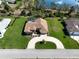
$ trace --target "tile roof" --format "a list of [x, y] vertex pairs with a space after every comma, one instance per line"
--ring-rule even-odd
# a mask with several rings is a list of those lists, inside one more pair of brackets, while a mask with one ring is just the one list
[[43, 33], [47, 33], [48, 31], [48, 26], [46, 20], [45, 20], [41, 18], [38, 18], [34, 21], [28, 21], [25, 26], [24, 32], [33, 32], [30, 30], [35, 30], [39, 28], [40, 28], [40, 32]]
[[77, 18], [70, 18], [67, 20], [65, 20], [67, 30], [70, 32], [79, 32], [79, 19]]

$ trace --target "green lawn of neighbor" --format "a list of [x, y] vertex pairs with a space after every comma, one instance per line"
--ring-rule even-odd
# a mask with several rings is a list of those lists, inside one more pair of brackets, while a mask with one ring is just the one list
[[43, 43], [37, 42], [35, 48], [38, 49], [56, 49], [56, 45], [54, 43], [50, 42]]
[[79, 45], [76, 41], [72, 39], [68, 36], [65, 35], [63, 31], [64, 28], [60, 21], [59, 22], [57, 17], [54, 18], [44, 18], [47, 20], [49, 29], [49, 35], [53, 37], [55, 37], [61, 41], [66, 49], [79, 49]]
[[[17, 48], [18, 49], [22, 48], [20, 49], [26, 48], [28, 43], [30, 39], [29, 37], [24, 36], [21, 34], [23, 29], [24, 24], [27, 19], [28, 18], [22, 17], [21, 17], [15, 20], [15, 22], [13, 23], [14, 20], [13, 16], [12, 19], [11, 17], [12, 21], [11, 23], [5, 34], [4, 38], [0, 39], [0, 48], [2, 48], [6, 49], [4, 48], [9, 49], [7, 48], [12, 49], [12, 48], [15, 49]], [[11, 26], [12, 22], [13, 24], [13, 26], [12, 24]]]

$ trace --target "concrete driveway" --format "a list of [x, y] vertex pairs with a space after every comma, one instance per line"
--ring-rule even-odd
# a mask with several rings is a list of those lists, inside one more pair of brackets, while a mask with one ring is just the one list
[[62, 43], [60, 43], [62, 42], [57, 39], [56, 38], [45, 35], [41, 35], [40, 37], [36, 37], [32, 38], [28, 44], [27, 49], [35, 49], [35, 44], [38, 42], [43, 40], [51, 42], [55, 44], [56, 44], [56, 48], [59, 49], [64, 49], [64, 47]]
[[6, 29], [4, 29], [0, 32], [3, 34], [0, 34], [0, 38], [3, 38], [6, 31]]
[[71, 38], [79, 43], [79, 36], [71, 36]]

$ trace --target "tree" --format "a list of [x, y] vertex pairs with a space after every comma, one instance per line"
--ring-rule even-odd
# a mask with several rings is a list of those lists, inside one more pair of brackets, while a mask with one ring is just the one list
[[69, 5], [64, 3], [62, 7], [63, 12], [64, 11], [68, 11], [69, 9]]
[[45, 0], [35, 0], [35, 5], [37, 10], [38, 9], [45, 8], [46, 6], [45, 7], [45, 3], [46, 5]]
[[13, 13], [13, 10], [8, 4], [5, 0], [1, 0], [4, 1], [2, 3], [4, 10], [2, 11], [5, 11], [5, 15], [9, 15], [9, 14]]
[[56, 10], [57, 4], [56, 6], [55, 2], [52, 2], [51, 5], [51, 9], [52, 9]]
[[70, 6], [70, 9], [68, 13], [66, 14], [70, 16], [71, 13], [75, 10], [73, 5], [71, 8]]
[[42, 44], [46, 44], [46, 41], [43, 39], [43, 40], [39, 42]]

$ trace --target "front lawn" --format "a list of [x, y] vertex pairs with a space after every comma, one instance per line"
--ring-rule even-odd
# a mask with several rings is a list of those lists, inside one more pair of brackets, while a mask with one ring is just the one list
[[[29, 42], [30, 38], [22, 35], [22, 30], [23, 30], [23, 27], [26, 20], [28, 19], [24, 17], [21, 17], [15, 20], [15, 22], [13, 23], [14, 19], [13, 17], [11, 17], [12, 18], [12, 21], [9, 27], [6, 32], [4, 38], [0, 39], [0, 48], [5, 48], [8, 49], [9, 47], [11, 49], [13, 48], [14, 49], [18, 48], [18, 49], [21, 48], [22, 49], [22, 48], [26, 48], [28, 43]], [[13, 24], [12, 23], [13, 23]]]
[[79, 49], [79, 45], [76, 41], [72, 39], [68, 36], [65, 35], [63, 31], [64, 27], [61, 23], [62, 22], [57, 20], [59, 19], [56, 17], [54, 18], [44, 18], [47, 20], [49, 28], [49, 36], [55, 37], [61, 41], [66, 49]]
[[[0, 39], [0, 48], [5, 49], [22, 49], [27, 47], [28, 43], [29, 42], [31, 38], [27, 36], [23, 36], [22, 33], [23, 28], [24, 24], [27, 19], [27, 17], [22, 17], [16, 18], [16, 21], [14, 17], [8, 17], [12, 19], [12, 21], [9, 26], [5, 34], [4, 38]], [[63, 44], [66, 49], [79, 49], [79, 45], [76, 41], [72, 39], [68, 36], [65, 35], [63, 31], [64, 28], [62, 24], [61, 25], [61, 21], [60, 20], [59, 22], [57, 17], [53, 18], [44, 18], [46, 19], [48, 23], [49, 31], [48, 35], [56, 38], [60, 40]], [[52, 43], [48, 42], [45, 44], [40, 44], [39, 41], [36, 45], [36, 49], [54, 49], [57, 47]], [[1, 16], [0, 18], [2, 18]], [[4, 18], [6, 18], [5, 16]]]
[[35, 48], [38, 49], [56, 49], [56, 45], [54, 43], [50, 42], [43, 43], [41, 42], [37, 42]]

